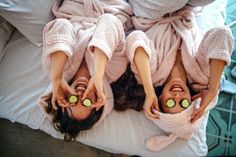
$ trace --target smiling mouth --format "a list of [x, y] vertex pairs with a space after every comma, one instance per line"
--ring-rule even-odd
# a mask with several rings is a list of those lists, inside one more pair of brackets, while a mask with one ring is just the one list
[[77, 84], [75, 87], [75, 89], [79, 89], [86, 90], [87, 86], [83, 84]]
[[176, 84], [172, 86], [170, 90], [170, 91], [175, 92], [184, 92], [184, 89], [178, 84]]

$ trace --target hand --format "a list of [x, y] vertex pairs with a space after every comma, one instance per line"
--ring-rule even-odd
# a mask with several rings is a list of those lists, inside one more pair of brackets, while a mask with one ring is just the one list
[[72, 94], [76, 95], [75, 91], [72, 89], [64, 79], [56, 79], [52, 81], [52, 87], [53, 93], [51, 102], [54, 109], [57, 110], [56, 101], [58, 104], [58, 105], [62, 107], [62, 111], [64, 111], [64, 108], [69, 106], [69, 102], [66, 99], [67, 95], [71, 95]]
[[196, 92], [200, 93], [201, 91], [209, 89], [208, 88], [208, 84], [192, 83], [191, 85], [191, 89], [192, 89]]
[[152, 117], [153, 118], [159, 119], [161, 117], [157, 114], [154, 114], [152, 111], [153, 108], [158, 111], [160, 111], [159, 108], [158, 103], [158, 99], [156, 95], [154, 94], [147, 94], [145, 100], [144, 105], [144, 109], [148, 116]]
[[86, 91], [84, 93], [82, 100], [83, 100], [87, 97], [89, 93], [94, 91], [96, 93], [97, 97], [97, 102], [91, 106], [94, 108], [96, 108], [97, 112], [105, 103], [106, 99], [105, 95], [103, 91], [103, 77], [93, 76], [89, 81]]
[[201, 117], [204, 113], [204, 112], [208, 105], [210, 103], [217, 93], [217, 90], [212, 90], [208, 89], [210, 90], [205, 90], [200, 92], [197, 97], [199, 97], [199, 95], [202, 99], [200, 104], [200, 108], [196, 109], [192, 114], [191, 116], [191, 120], [192, 124], [194, 122]]

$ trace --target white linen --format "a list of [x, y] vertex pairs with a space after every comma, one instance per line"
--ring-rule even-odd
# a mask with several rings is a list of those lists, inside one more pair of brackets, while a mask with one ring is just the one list
[[4, 51], [3, 51], [5, 47], [7, 44], [7, 43], [10, 39], [10, 38], [14, 31], [14, 27], [3, 18], [0, 15], [0, 38], [1, 36], [0, 45], [0, 62], [1, 60], [4, 55]]
[[[62, 139], [63, 135], [56, 131], [42, 113], [37, 103], [39, 97], [47, 87], [50, 82], [42, 70], [41, 63], [42, 47], [38, 47], [33, 44], [17, 31], [9, 42], [5, 49], [6, 53], [3, 59], [0, 63], [0, 117], [8, 119], [13, 122], [17, 122], [25, 124], [34, 129], [40, 129], [54, 137]], [[146, 149], [145, 143], [148, 138], [155, 135], [164, 133], [157, 126], [144, 116], [143, 112], [137, 112], [131, 110], [121, 113], [114, 111], [99, 125], [87, 131], [82, 131], [77, 139], [79, 141], [88, 145], [96, 147], [109, 152], [118, 153], [122, 153], [131, 155], [150, 156], [173, 156], [178, 157], [187, 156], [205, 156], [207, 153], [206, 134], [207, 117], [203, 122], [200, 128], [195, 133], [192, 139], [188, 141], [179, 139], [177, 140], [167, 148], [158, 152], [151, 152]], [[202, 17], [200, 25], [204, 27], [203, 32], [214, 26], [218, 26], [222, 24], [224, 19], [222, 15], [223, 11], [211, 15], [211, 19], [207, 19], [207, 22]], [[211, 12], [212, 10], [205, 9]], [[208, 25], [201, 25], [204, 23]]]
[[25, 35], [27, 39], [34, 43], [35, 45], [40, 46], [42, 45], [42, 31], [46, 24], [54, 18], [51, 10], [52, 6], [56, 0], [0, 0], [0, 15], [17, 28], [21, 33]]

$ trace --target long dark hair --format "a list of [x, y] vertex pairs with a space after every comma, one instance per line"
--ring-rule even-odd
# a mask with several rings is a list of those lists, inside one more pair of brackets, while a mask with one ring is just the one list
[[137, 82], [133, 73], [131, 70], [130, 66], [129, 64], [126, 71], [115, 83], [114, 81], [111, 85], [114, 97], [114, 108], [115, 110], [124, 111], [127, 109], [133, 109], [137, 111], [141, 111], [143, 108], [143, 103], [145, 99], [145, 95], [143, 86]]
[[[124, 111], [128, 109], [133, 109], [137, 111], [139, 111], [143, 110], [143, 107], [146, 95], [144, 91], [143, 85], [139, 84], [136, 79], [133, 72], [131, 70], [130, 63], [127, 68], [125, 73], [115, 82], [114, 81], [111, 85], [114, 97], [114, 109], [120, 111]], [[161, 95], [164, 86], [158, 86], [154, 88], [155, 90], [156, 95], [159, 97]], [[195, 92], [191, 89], [189, 84], [187, 84], [190, 90], [190, 95], [192, 96], [198, 93]], [[159, 102], [159, 107], [161, 111], [163, 111], [162, 108], [160, 100], [158, 100]]]
[[53, 120], [52, 123], [55, 129], [60, 132], [65, 134], [64, 136], [64, 140], [67, 141], [74, 141], [81, 130], [87, 130], [91, 128], [100, 118], [102, 114], [103, 110], [103, 107], [101, 107], [97, 112], [95, 108], [91, 111], [90, 115], [85, 119], [78, 121], [79, 120], [75, 120], [69, 117], [68, 113], [65, 111], [63, 114], [62, 109], [57, 103], [57, 106], [58, 110], [54, 110], [53, 106], [52, 108], [51, 99], [49, 102], [48, 100], [48, 105], [46, 109], [46, 112], [53, 116]]

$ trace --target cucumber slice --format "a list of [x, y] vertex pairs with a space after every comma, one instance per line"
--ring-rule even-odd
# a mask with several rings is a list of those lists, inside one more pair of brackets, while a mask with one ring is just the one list
[[174, 107], [176, 103], [175, 102], [174, 100], [170, 98], [171, 99], [169, 99], [166, 101], [166, 105], [169, 109], [170, 108]]
[[78, 97], [76, 95], [72, 95], [70, 96], [69, 97], [69, 102], [74, 104], [78, 101]]
[[85, 98], [82, 103], [83, 103], [84, 106], [88, 107], [92, 105], [92, 103], [91, 99], [87, 98]]
[[182, 107], [184, 108], [188, 108], [189, 106], [190, 105], [188, 100], [187, 99], [183, 99], [181, 103]]

